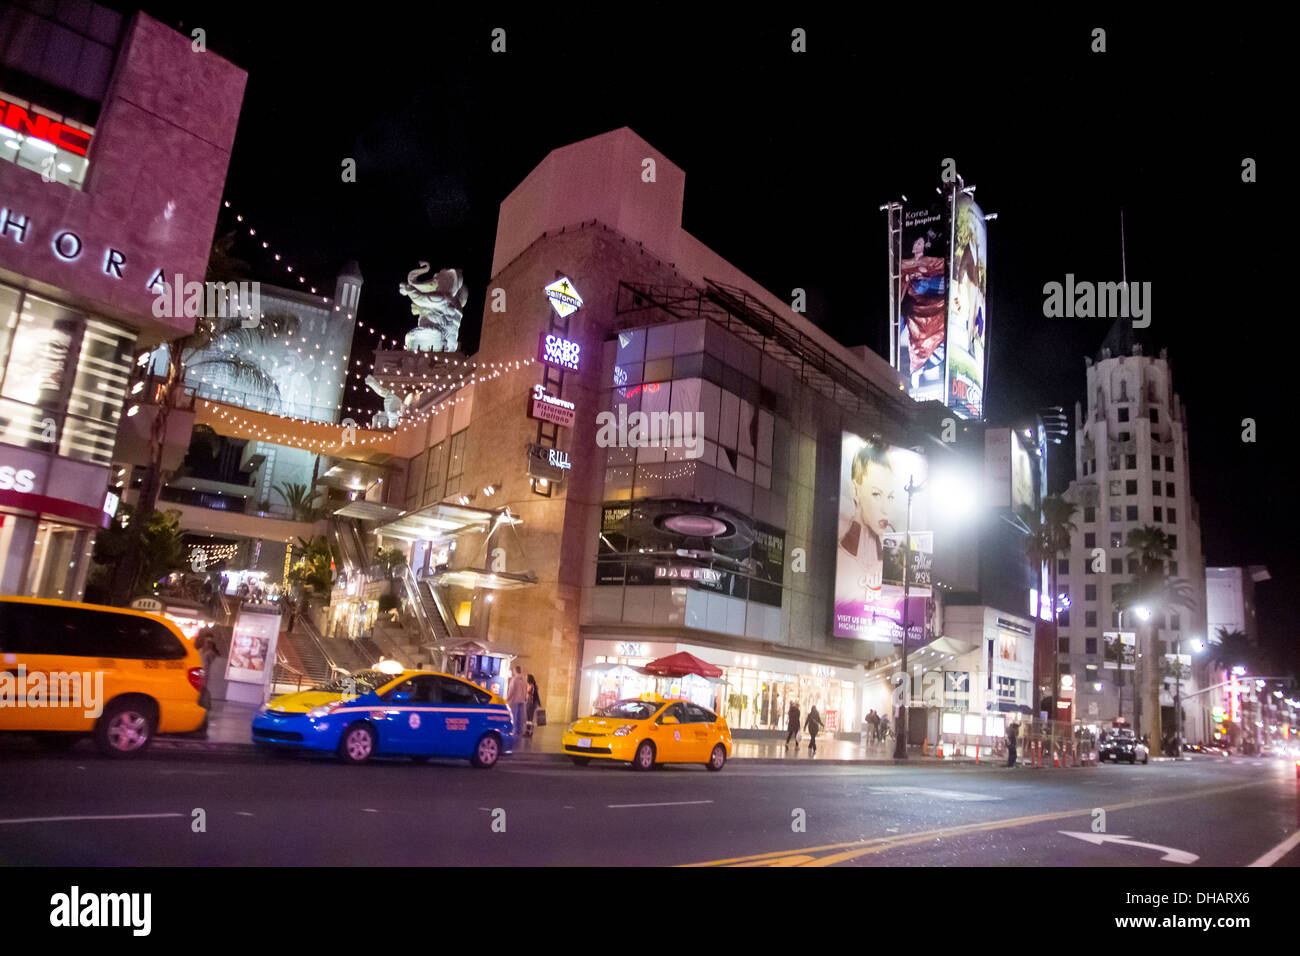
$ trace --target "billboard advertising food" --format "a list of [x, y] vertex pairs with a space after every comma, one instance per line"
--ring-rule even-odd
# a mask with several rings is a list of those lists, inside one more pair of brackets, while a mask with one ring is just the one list
[[949, 203], [943, 200], [930, 207], [904, 210], [899, 257], [900, 284], [896, 317], [899, 353], [895, 358], [897, 368], [909, 376], [909, 394], [917, 401], [944, 400], [945, 342], [948, 296], [947, 279], [950, 236]]
[[852, 433], [842, 433], [840, 510], [834, 600], [834, 636], [901, 644], [903, 621], [903, 555], [907, 555], [908, 605], [906, 611], [909, 640], [920, 640], [926, 627], [933, 548], [929, 520], [927, 493], [923, 490], [912, 495], [910, 548], [904, 551], [902, 544], [907, 525], [907, 485], [910, 478], [919, 486], [927, 479], [927, 460], [919, 454], [875, 440], [866, 440]]
[[987, 282], [987, 231], [983, 214], [979, 206], [966, 193], [958, 193], [954, 211], [952, 254], [950, 258], [946, 346], [948, 367], [945, 403], [963, 418], [982, 419], [987, 328], [986, 298]]

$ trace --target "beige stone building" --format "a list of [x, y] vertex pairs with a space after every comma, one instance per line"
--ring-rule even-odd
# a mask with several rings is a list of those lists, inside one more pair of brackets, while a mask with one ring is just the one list
[[[449, 354], [379, 353], [374, 374], [408, 399], [394, 457], [386, 463], [377, 533], [404, 549], [449, 647], [470, 640], [537, 676], [551, 720], [565, 720], [618, 696], [654, 689], [632, 667], [666, 654], [687, 651], [724, 670], [721, 680], [691, 679], [667, 689], [721, 710], [739, 730], [779, 732], [788, 703], [817, 704], [832, 731], [858, 731], [864, 664], [897, 648], [831, 636], [843, 433], [874, 434], [903, 446], [914, 407], [888, 363], [866, 349], [847, 349], [681, 228], [685, 173], [626, 127], [555, 150], [501, 203], [492, 277], [485, 291], [480, 347], [469, 365]], [[582, 306], [562, 317], [545, 288], [567, 278], [560, 304]], [[538, 360], [549, 334], [554, 362]], [[773, 242], [798, 241], [774, 228]]]

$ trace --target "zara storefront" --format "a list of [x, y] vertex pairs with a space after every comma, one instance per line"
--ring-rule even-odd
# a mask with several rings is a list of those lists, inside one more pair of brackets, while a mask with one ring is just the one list
[[[723, 715], [733, 730], [784, 731], [790, 703], [797, 703], [804, 716], [814, 704], [823, 718], [827, 732], [856, 732], [855, 706], [863, 674], [860, 666], [834, 667], [822, 664], [673, 641], [591, 637], [584, 640], [578, 709], [588, 715], [621, 699], [654, 692], [688, 699]], [[722, 677], [655, 678], [638, 670], [652, 660], [685, 651], [723, 671]]]

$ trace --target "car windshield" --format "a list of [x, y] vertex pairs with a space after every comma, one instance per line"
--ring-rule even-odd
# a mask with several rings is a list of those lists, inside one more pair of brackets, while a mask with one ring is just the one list
[[314, 688], [316, 691], [335, 693], [350, 693], [361, 695], [371, 692], [391, 681], [398, 675], [390, 674], [375, 670], [364, 670], [351, 675], [337, 677]]
[[619, 701], [603, 709], [598, 710], [596, 716], [640, 720], [649, 719], [660, 708], [661, 703], [631, 699]]

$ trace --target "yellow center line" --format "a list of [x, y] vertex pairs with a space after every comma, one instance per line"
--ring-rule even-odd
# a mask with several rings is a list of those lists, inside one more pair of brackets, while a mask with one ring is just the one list
[[[886, 850], [942, 837], [1010, 828], [1082, 816], [1091, 817], [1095, 807], [1089, 807], [983, 822], [978, 822], [904, 834], [892, 834], [887, 836], [799, 849], [790, 849], [683, 865], [689, 867], [718, 866], [750, 866], [777, 865], [778, 860], [784, 865], [823, 866]], [[1272, 779], [1244, 783], [1114, 804], [1103, 808], [1108, 813], [1116, 811], [1230, 792], [1273, 783]], [[800, 862], [784, 862], [796, 857], [836, 850], [844, 852]]]

